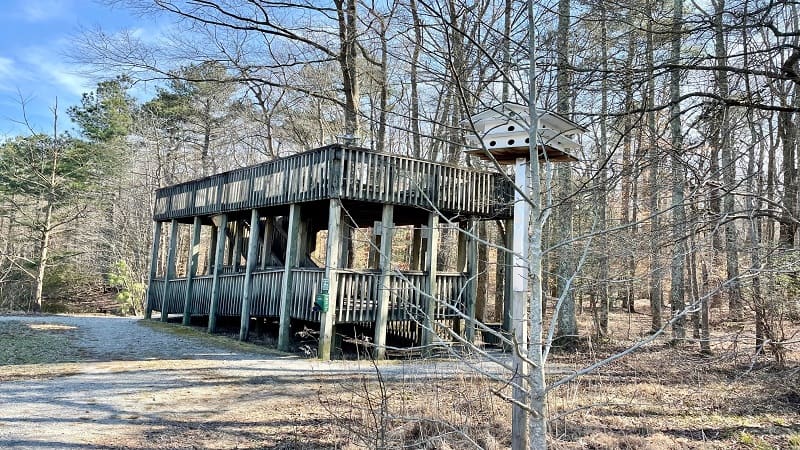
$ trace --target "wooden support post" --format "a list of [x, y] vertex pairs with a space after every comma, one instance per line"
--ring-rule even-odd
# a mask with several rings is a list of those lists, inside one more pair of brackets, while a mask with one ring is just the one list
[[176, 252], [178, 232], [178, 223], [176, 219], [171, 220], [170, 236], [166, 269], [162, 294], [161, 321], [166, 322], [168, 318], [168, 298], [171, 293], [170, 286], [170, 280], [175, 277], [175, 270]]
[[213, 275], [214, 268], [216, 263], [217, 244], [218, 238], [218, 227], [215, 225], [211, 225], [211, 237], [208, 250], [207, 267], [206, 275]]
[[477, 245], [476, 254], [476, 278], [475, 305], [475, 319], [480, 322], [485, 322], [487, 317], [486, 311], [487, 307], [489, 278], [488, 269], [488, 247], [486, 244], [489, 238], [486, 222], [482, 220], [478, 220], [475, 225], [474, 230]]
[[373, 225], [369, 249], [368, 264], [369, 269], [380, 269], [381, 234], [382, 222], [375, 221]]
[[329, 306], [328, 311], [321, 313], [320, 333], [318, 355], [320, 359], [327, 360], [331, 358], [333, 339], [338, 286], [338, 265], [341, 256], [343, 228], [341, 199], [335, 198], [330, 200], [329, 207], [328, 234], [325, 277], [328, 281]]
[[300, 222], [301, 206], [297, 204], [291, 204], [290, 207], [288, 228], [287, 233], [286, 254], [284, 268], [284, 273], [282, 281], [279, 314], [279, 328], [278, 349], [282, 351], [289, 351], [291, 324], [291, 309], [293, 297], [293, 269], [297, 263], [298, 235], [298, 230]]
[[386, 337], [388, 318], [389, 305], [391, 297], [391, 267], [392, 253], [393, 219], [393, 213], [394, 207], [390, 204], [383, 205], [382, 218], [380, 226], [381, 235], [380, 264], [381, 275], [379, 285], [378, 313], [376, 320], [374, 334], [375, 354], [375, 358], [380, 360], [385, 358], [386, 346]]
[[[434, 327], [435, 326], [436, 298], [437, 287], [436, 282], [438, 259], [439, 231], [439, 218], [436, 212], [429, 212], [427, 244], [425, 254], [425, 269], [427, 277], [427, 290], [425, 297], [425, 308], [423, 320], [423, 333], [422, 346], [429, 346], [434, 342], [436, 335]], [[429, 353], [430, 349], [425, 352]]]
[[297, 247], [297, 267], [307, 267], [306, 261], [309, 259], [311, 245], [310, 244], [310, 236], [312, 227], [310, 222], [310, 218], [304, 215], [300, 219], [296, 233], [298, 238]]
[[470, 343], [474, 343], [475, 339], [476, 325], [476, 304], [478, 284], [478, 260], [477, 256], [478, 248], [478, 231], [477, 222], [473, 219], [468, 220], [465, 248], [466, 246], [466, 269], [468, 280], [466, 289], [465, 308], [465, 313], [468, 317], [465, 329], [465, 339]]
[[341, 249], [339, 253], [339, 262], [337, 267], [342, 268], [352, 268], [351, 253], [352, 255], [352, 238], [354, 225], [352, 226], [348, 221], [342, 224], [341, 237], [340, 241]]
[[193, 286], [199, 260], [200, 246], [200, 239], [202, 223], [200, 217], [195, 217], [193, 225], [191, 243], [189, 251], [189, 266], [187, 270], [187, 283], [184, 301], [184, 307], [182, 325], [189, 325], [191, 321], [191, 306], [193, 295]]
[[409, 265], [410, 270], [421, 270], [421, 266], [422, 264], [421, 260], [422, 234], [422, 227], [414, 226], [412, 230], [412, 236], [411, 257]]
[[227, 223], [226, 227], [226, 250], [223, 265], [233, 265], [234, 257], [234, 250], [236, 237], [235, 232], [235, 221]]
[[[511, 332], [511, 304], [513, 296], [514, 257], [513, 251], [514, 233], [514, 227], [513, 220], [505, 220], [505, 250], [502, 251], [503, 257], [503, 261], [506, 266], [504, 273], [505, 277], [504, 283], [503, 304], [503, 323], [502, 328], [504, 332]], [[500, 257], [497, 262], [500, 263]]]
[[233, 247], [233, 256], [231, 262], [233, 272], [238, 272], [241, 264], [242, 254], [242, 245], [244, 230], [244, 224], [242, 220], [237, 220], [234, 228]]
[[250, 308], [252, 293], [252, 275], [257, 263], [257, 256], [259, 240], [259, 227], [260, 215], [258, 209], [252, 209], [251, 213], [250, 228], [250, 232], [247, 250], [247, 257], [241, 306], [240, 341], [247, 341], [249, 333]]
[[152, 283], [156, 276], [157, 272], [161, 236], [162, 222], [154, 222], [153, 241], [151, 251], [151, 255], [149, 277], [146, 299], [145, 316], [146, 319], [151, 319], [152, 315], [153, 305], [154, 300], [151, 295], [152, 291]]
[[261, 265], [262, 270], [266, 269], [271, 259], [272, 246], [274, 238], [274, 217], [269, 216], [265, 218], [264, 225], [264, 230], [262, 238], [263, 244], [262, 248]]
[[208, 332], [213, 334], [216, 330], [217, 311], [220, 293], [220, 276], [224, 262], [224, 256], [228, 224], [228, 218], [227, 214], [223, 214], [214, 218], [215, 223], [218, 228], [216, 252], [215, 259], [216, 263], [213, 267], [213, 277], [209, 312], [208, 327]]
[[469, 239], [467, 235], [471, 221], [463, 221], [458, 223], [459, 227], [457, 239], [457, 254], [455, 272], [466, 272], [467, 254], [467, 244]]

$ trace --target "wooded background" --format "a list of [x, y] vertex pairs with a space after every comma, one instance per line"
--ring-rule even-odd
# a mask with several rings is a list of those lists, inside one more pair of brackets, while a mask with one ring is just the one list
[[[129, 313], [141, 307], [151, 239], [153, 192], [160, 187], [328, 144], [355, 135], [364, 147], [445, 162], [482, 166], [464, 156], [467, 117], [504, 100], [527, 104], [529, 48], [525, 4], [517, 1], [339, 0], [324, 2], [117, 0], [108, 4], [172, 22], [173, 30], [157, 39], [135, 33], [88, 30], [75, 38], [73, 58], [77, 69], [90, 70], [102, 81], [77, 104], [65, 110], [76, 127], [69, 131], [58, 109], [50, 130], [31, 129], [29, 134], [4, 141], [0, 155], [0, 309], [57, 309], [75, 300], [115, 295]], [[707, 352], [709, 309], [714, 306], [711, 320], [755, 322], [754, 346], [766, 342], [780, 362], [789, 321], [800, 319], [798, 264], [798, 113], [800, 109], [800, 27], [797, 3], [753, 0], [697, 2], [665, 1], [552, 0], [537, 3], [539, 47], [535, 49], [539, 107], [559, 112], [588, 128], [578, 163], [543, 167], [548, 219], [545, 230], [545, 286], [550, 296], [564, 300], [558, 327], [565, 344], [577, 335], [605, 335], [609, 308], [632, 309], [634, 299], [649, 298], [655, 331], [677, 312], [671, 328], [675, 340], [693, 336]], [[577, 330], [574, 311], [584, 308], [593, 315], [593, 329]], [[488, 240], [502, 244], [502, 229], [490, 222], [480, 230]]]

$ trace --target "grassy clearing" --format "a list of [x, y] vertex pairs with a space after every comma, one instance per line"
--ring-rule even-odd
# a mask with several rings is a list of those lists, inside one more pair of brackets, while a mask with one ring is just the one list
[[192, 339], [206, 345], [226, 349], [235, 352], [239, 352], [272, 356], [286, 356], [291, 355], [272, 348], [246, 342], [242, 342], [225, 335], [219, 334], [210, 334], [196, 327], [184, 326], [172, 323], [165, 323], [154, 320], [139, 320], [139, 325], [158, 331], [167, 333], [186, 338]]
[[82, 355], [78, 348], [74, 343], [74, 335], [76, 328], [59, 324], [32, 323], [28, 324], [17, 321], [5, 321], [0, 324], [0, 381], [49, 378], [73, 374], [80, 371], [79, 364], [74, 362], [81, 359]]
[[76, 361], [80, 359], [81, 354], [74, 342], [75, 327], [57, 324], [38, 324], [34, 323], [28, 324], [17, 321], [5, 321], [0, 323], [0, 365], [40, 364]]

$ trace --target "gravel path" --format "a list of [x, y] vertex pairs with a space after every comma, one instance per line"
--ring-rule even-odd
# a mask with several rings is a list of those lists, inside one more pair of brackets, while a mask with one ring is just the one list
[[[161, 332], [138, 324], [137, 319], [102, 316], [4, 316], [0, 320], [55, 323], [76, 327], [75, 344], [89, 357], [79, 364], [52, 364], [52, 377], [22, 381], [0, 382], [0, 449], [227, 448], [284, 448], [279, 436], [297, 430], [297, 418], [276, 420], [274, 424], [250, 423], [252, 411], [268, 409], [263, 415], [298, 414], [298, 406], [315, 398], [323, 381], [351, 379], [375, 371], [368, 362], [346, 361], [325, 362], [288, 355], [274, 356], [236, 352], [211, 346], [200, 340]], [[383, 375], [398, 379], [447, 374], [463, 370], [463, 366], [451, 361], [395, 363], [382, 366]], [[176, 433], [192, 434], [184, 440], [175, 440]], [[267, 430], [260, 434], [253, 434], [254, 428]], [[64, 375], [64, 367], [71, 369]]]
[[[269, 356], [235, 352], [206, 345], [198, 340], [160, 332], [138, 324], [137, 319], [99, 316], [5, 316], [0, 319], [37, 323], [52, 323], [76, 327], [75, 342], [89, 358], [66, 376], [58, 376], [59, 371], [76, 364], [52, 364], [53, 377], [0, 383], [0, 449], [29, 449], [181, 448], [181, 443], [159, 443], [158, 430], [192, 423], [195, 417], [225, 411], [229, 406], [221, 387], [247, 383], [254, 378], [297, 376], [301, 374], [352, 374], [361, 370], [358, 364], [339, 362], [326, 363], [289, 356]], [[228, 448], [239, 445], [228, 436], [222, 445], [201, 441], [187, 444], [186, 448]]]

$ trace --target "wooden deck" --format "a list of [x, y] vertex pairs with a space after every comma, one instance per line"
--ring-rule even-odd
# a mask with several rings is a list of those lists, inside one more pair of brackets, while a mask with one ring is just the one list
[[[380, 271], [337, 270], [336, 274], [339, 288], [336, 295], [336, 323], [358, 323], [375, 322], [377, 315]], [[388, 321], [421, 321], [426, 307], [426, 275], [421, 272], [405, 272], [392, 275], [389, 285], [390, 295]], [[284, 273], [283, 267], [252, 272], [253, 294], [250, 305], [250, 317], [279, 317], [280, 291]], [[320, 322], [319, 312], [313, 312], [313, 302], [325, 273], [325, 269], [292, 269], [293, 295], [290, 318], [314, 322]], [[459, 273], [436, 273], [436, 289], [435, 320], [458, 317], [457, 310], [466, 315], [465, 305], [467, 274]], [[153, 309], [171, 314], [184, 313], [186, 298], [187, 278], [170, 279], [166, 305], [163, 304], [164, 278], [151, 280], [150, 287], [150, 301]], [[240, 316], [245, 273], [220, 274], [220, 294], [217, 312], [219, 316]], [[190, 315], [209, 315], [213, 275], [195, 276], [189, 306]]]
[[337, 144], [248, 167], [164, 188], [157, 191], [154, 212], [154, 220], [187, 219], [197, 216], [211, 216], [226, 212], [239, 211], [323, 200], [332, 198], [407, 206], [486, 218], [509, 219], [513, 192], [512, 184], [500, 174], [469, 169], [394, 155], [377, 153], [366, 149], [345, 147]]

